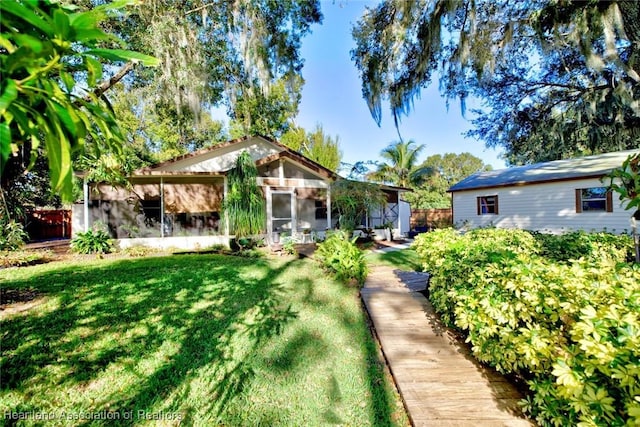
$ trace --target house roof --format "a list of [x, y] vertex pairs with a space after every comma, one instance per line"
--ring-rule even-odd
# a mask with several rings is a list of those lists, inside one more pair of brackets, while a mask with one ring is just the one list
[[523, 185], [539, 183], [590, 178], [599, 178], [605, 176], [613, 169], [620, 166], [629, 155], [640, 153], [640, 149], [628, 150], [595, 155], [578, 158], [546, 162], [497, 170], [476, 173], [466, 178], [449, 188], [448, 192], [453, 192], [498, 187]]
[[286, 146], [268, 137], [258, 136], [248, 136], [220, 143], [208, 148], [176, 157], [170, 160], [136, 170], [133, 176], [164, 175], [170, 175], [180, 173], [192, 174], [205, 173], [224, 175], [231, 165], [214, 165], [219, 169], [204, 171], [193, 167], [200, 159], [205, 162], [233, 151], [236, 146], [249, 144], [253, 142], [271, 145], [271, 149], [263, 153], [255, 152], [254, 158], [258, 166], [283, 158], [287, 158], [308, 168], [320, 175], [333, 179], [339, 178], [336, 173]]

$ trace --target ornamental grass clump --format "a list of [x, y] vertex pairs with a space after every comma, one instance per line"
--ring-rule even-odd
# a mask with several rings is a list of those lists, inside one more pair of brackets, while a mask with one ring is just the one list
[[500, 372], [513, 374], [527, 381], [530, 392], [522, 404], [525, 411], [541, 425], [640, 425], [640, 367], [640, 265], [627, 262], [627, 240], [607, 235], [534, 236], [519, 230], [484, 229], [471, 231], [463, 235], [455, 234], [453, 230], [422, 234], [416, 238], [415, 248], [430, 273], [430, 301], [445, 323], [464, 332], [476, 358], [497, 368]]

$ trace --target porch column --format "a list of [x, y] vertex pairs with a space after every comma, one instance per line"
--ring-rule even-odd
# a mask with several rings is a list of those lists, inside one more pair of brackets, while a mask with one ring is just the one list
[[[229, 237], [229, 220], [228, 211], [227, 213], [225, 209], [224, 216], [224, 233], [226, 237]], [[226, 201], [228, 194], [228, 182], [226, 174], [223, 178], [223, 204], [225, 200]]]
[[291, 194], [291, 228], [292, 236], [295, 236], [297, 233], [297, 192], [295, 189]]
[[267, 229], [266, 228], [267, 235], [267, 240], [269, 243], [273, 243], [273, 232], [272, 207], [272, 200], [271, 187], [267, 185], [265, 188], [266, 211]]
[[398, 230], [399, 233], [402, 237], [402, 202], [400, 198], [400, 193], [398, 190], [397, 194], [398, 206], [398, 213], [397, 218], [398, 218], [397, 222]]
[[160, 177], [160, 229], [161, 227], [160, 233], [160, 237], [163, 238], [165, 237], [164, 226], [164, 186], [163, 177]]
[[84, 232], [87, 232], [89, 229], [89, 188], [87, 178], [86, 180], [86, 176], [83, 180], [83, 193], [84, 201], [83, 205], [84, 223]]
[[326, 199], [327, 209], [327, 229], [332, 229], [332, 223], [331, 210], [332, 212], [331, 205], [331, 186], [327, 187], [327, 195]]

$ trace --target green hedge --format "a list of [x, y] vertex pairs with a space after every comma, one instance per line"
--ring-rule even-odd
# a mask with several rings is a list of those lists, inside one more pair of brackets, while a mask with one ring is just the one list
[[513, 373], [527, 380], [531, 392], [523, 403], [524, 410], [542, 425], [640, 425], [640, 265], [627, 263], [628, 236], [615, 236], [605, 233], [552, 236], [516, 230], [488, 229], [473, 230], [463, 235], [450, 228], [420, 235], [416, 238], [415, 249], [424, 261], [425, 270], [431, 273], [430, 300], [444, 322], [465, 332], [475, 357], [505, 373]]

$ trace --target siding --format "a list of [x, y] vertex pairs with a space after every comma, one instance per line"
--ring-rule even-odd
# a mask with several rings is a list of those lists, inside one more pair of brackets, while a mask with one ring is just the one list
[[[504, 228], [517, 228], [555, 233], [581, 229], [586, 231], [603, 230], [620, 233], [630, 230], [629, 218], [633, 212], [624, 210], [615, 193], [613, 197], [613, 212], [590, 212], [576, 213], [575, 189], [604, 186], [599, 179], [591, 178], [590, 179], [565, 181], [549, 183], [502, 187], [453, 192], [453, 218], [455, 226], [465, 223], [472, 227], [493, 226]], [[477, 197], [497, 195], [499, 203], [499, 215], [477, 215]]]

